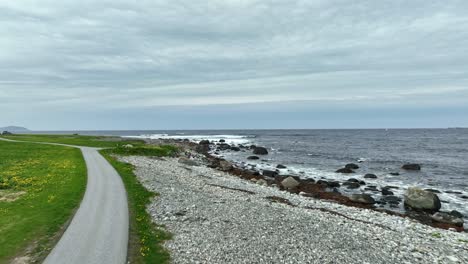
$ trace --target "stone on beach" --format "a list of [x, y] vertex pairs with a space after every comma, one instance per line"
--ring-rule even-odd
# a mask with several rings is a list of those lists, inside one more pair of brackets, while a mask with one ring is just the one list
[[185, 165], [192, 166], [198, 166], [199, 164], [195, 161], [185, 157], [180, 157], [182, 158], [179, 158], [178, 162]]
[[198, 143], [201, 145], [209, 145], [210, 143], [210, 141], [208, 140], [202, 140]]
[[355, 172], [351, 169], [347, 168], [343, 168], [339, 169], [335, 172], [338, 173], [342, 173], [346, 174], [353, 173]]
[[447, 223], [456, 225], [457, 226], [463, 226], [463, 224], [464, 222], [462, 217], [458, 217], [446, 212], [437, 212], [430, 217], [435, 221], [443, 223]]
[[274, 177], [278, 175], [279, 174], [275, 171], [269, 170], [263, 170], [262, 173], [262, 175], [269, 177]]
[[436, 211], [440, 210], [441, 206], [441, 202], [439, 198], [434, 192], [426, 191], [416, 187], [410, 187], [406, 192], [404, 196], [405, 202], [404, 200], [405, 205], [413, 209], [418, 210]]
[[256, 181], [257, 184], [266, 186], [267, 185], [268, 185], [267, 181], [263, 179], [260, 179]]
[[364, 178], [373, 179], [377, 178], [378, 177], [374, 174], [367, 173], [369, 174], [365, 174], [364, 177]]
[[253, 154], [258, 155], [266, 155], [268, 154], [268, 150], [266, 148], [262, 147], [255, 147], [253, 151]]
[[381, 199], [381, 201], [391, 203], [397, 204], [401, 202], [402, 200], [402, 199], [396, 196], [392, 195], [387, 195], [389, 196], [383, 196]]
[[295, 187], [299, 186], [299, 182], [295, 179], [293, 177], [289, 177], [285, 179], [281, 182], [281, 184], [284, 188], [289, 190], [292, 189], [297, 188]]
[[358, 165], [353, 163], [348, 163], [350, 164], [346, 164], [345, 167], [346, 169], [350, 169], [354, 170], [355, 169], [359, 169], [359, 166]]
[[349, 189], [355, 189], [360, 188], [360, 184], [358, 182], [354, 182], [349, 181], [345, 182], [342, 185], [347, 187]]
[[375, 201], [370, 195], [366, 194], [352, 194], [350, 197], [350, 199], [351, 201], [366, 204], [374, 204], [375, 202]]
[[393, 195], [394, 193], [387, 188], [382, 188], [382, 195]]
[[404, 164], [402, 167], [402, 169], [409, 170], [417, 171], [421, 170], [421, 166], [418, 164], [413, 164], [409, 163], [411, 164]]
[[340, 187], [340, 183], [337, 181], [328, 181], [327, 184], [328, 187], [332, 188], [336, 187]]
[[223, 171], [228, 171], [232, 169], [232, 165], [229, 161], [223, 160], [222, 159], [219, 163], [219, 168]]

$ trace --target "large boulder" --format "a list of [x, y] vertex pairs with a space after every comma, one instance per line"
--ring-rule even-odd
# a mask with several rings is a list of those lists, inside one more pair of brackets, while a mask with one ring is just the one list
[[285, 165], [279, 164], [275, 167], [278, 169], [283, 169], [287, 168]]
[[353, 169], [351, 170], [355, 169], [359, 169], [359, 166], [358, 165], [353, 163], [348, 163], [350, 164], [346, 164], [345, 167], [345, 168], [349, 169]]
[[421, 166], [418, 164], [404, 164], [402, 167], [402, 169], [408, 170], [417, 171], [421, 170]]
[[293, 177], [289, 177], [285, 179], [280, 184], [286, 189], [293, 189], [299, 186], [299, 182], [295, 179]]
[[348, 174], [353, 173], [355, 172], [351, 169], [347, 168], [343, 168], [339, 169], [335, 172], [337, 173], [341, 173]]
[[258, 155], [266, 155], [268, 154], [268, 150], [266, 148], [262, 147], [255, 147], [253, 151], [253, 154]]
[[350, 200], [354, 202], [366, 204], [374, 204], [375, 202], [375, 201], [370, 195], [366, 194], [353, 194], [350, 196]]
[[406, 192], [404, 196], [405, 200], [404, 205], [412, 209], [419, 210], [425, 210], [434, 212], [439, 211], [441, 207], [441, 203], [439, 198], [434, 192], [426, 191], [416, 187], [410, 187]]

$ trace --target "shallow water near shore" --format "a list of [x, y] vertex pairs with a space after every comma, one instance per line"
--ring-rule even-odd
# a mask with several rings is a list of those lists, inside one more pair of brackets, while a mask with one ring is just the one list
[[[442, 211], [457, 210], [465, 215], [465, 227], [468, 221], [468, 129], [363, 129], [361, 130], [231, 130], [177, 131], [97, 131], [80, 132], [80, 134], [131, 136], [144, 138], [187, 139], [194, 141], [205, 139], [216, 142], [223, 138], [229, 144], [257, 145], [267, 147], [269, 155], [261, 156], [259, 161], [247, 160], [247, 157], [252, 155], [251, 151], [221, 151], [219, 155], [240, 165], [262, 169], [274, 169], [277, 164], [287, 165], [287, 169], [281, 169], [279, 174], [294, 175], [309, 178], [345, 181], [351, 177], [367, 182], [360, 189], [350, 190], [342, 187], [338, 190], [343, 193], [366, 192], [378, 199], [381, 194], [364, 190], [366, 186], [373, 185], [378, 187], [393, 186], [399, 187], [391, 191], [401, 197], [408, 186], [417, 186], [427, 189], [436, 189], [442, 202]], [[356, 163], [361, 167], [352, 174], [339, 174], [334, 172], [348, 163]], [[406, 163], [421, 163], [422, 170], [414, 172], [402, 170], [401, 166]], [[378, 179], [363, 179], [366, 173], [376, 174]], [[398, 208], [390, 208], [397, 211], [403, 211], [402, 203]], [[400, 175], [390, 175], [396, 172]]]

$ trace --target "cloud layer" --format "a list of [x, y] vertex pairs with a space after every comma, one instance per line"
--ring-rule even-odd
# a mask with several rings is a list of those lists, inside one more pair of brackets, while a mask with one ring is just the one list
[[[110, 113], [120, 111], [141, 115], [153, 109], [164, 107], [197, 107], [211, 111], [230, 109], [229, 105], [252, 105], [251, 112], [261, 112], [274, 102], [281, 102], [285, 110], [303, 109], [302, 104], [322, 106], [321, 111], [335, 106], [343, 110], [360, 105], [364, 109], [417, 109], [453, 107], [468, 105], [468, 5], [465, 1], [366, 1], [326, 0], [322, 1], [300, 0], [283, 1], [273, 0], [214, 0], [208, 1], [176, 0], [142, 0], [134, 2], [120, 0], [44, 1], [19, 1], [7, 0], [0, 3], [0, 111], [7, 114], [0, 118], [0, 122], [22, 122], [37, 126], [30, 118], [32, 112], [40, 112], [45, 115], [66, 110], [81, 119], [90, 109]], [[64, 119], [58, 119], [55, 128], [79, 128]], [[461, 125], [468, 125], [468, 121], [462, 118]]]

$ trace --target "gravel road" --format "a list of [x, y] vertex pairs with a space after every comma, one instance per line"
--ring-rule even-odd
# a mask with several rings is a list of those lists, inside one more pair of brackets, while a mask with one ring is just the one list
[[[190, 166], [178, 163], [176, 159], [155, 159], [140, 157], [126, 157], [121, 159], [135, 165], [137, 175], [146, 188], [161, 193], [148, 208], [156, 223], [165, 225], [168, 230], [174, 234], [174, 238], [166, 243], [174, 263], [383, 263], [468, 263], [468, 234], [432, 228], [418, 223], [411, 220], [374, 211], [349, 207], [334, 203], [318, 200], [284, 192], [275, 188], [259, 185], [204, 166]], [[272, 196], [287, 199], [292, 205], [270, 201]]]

